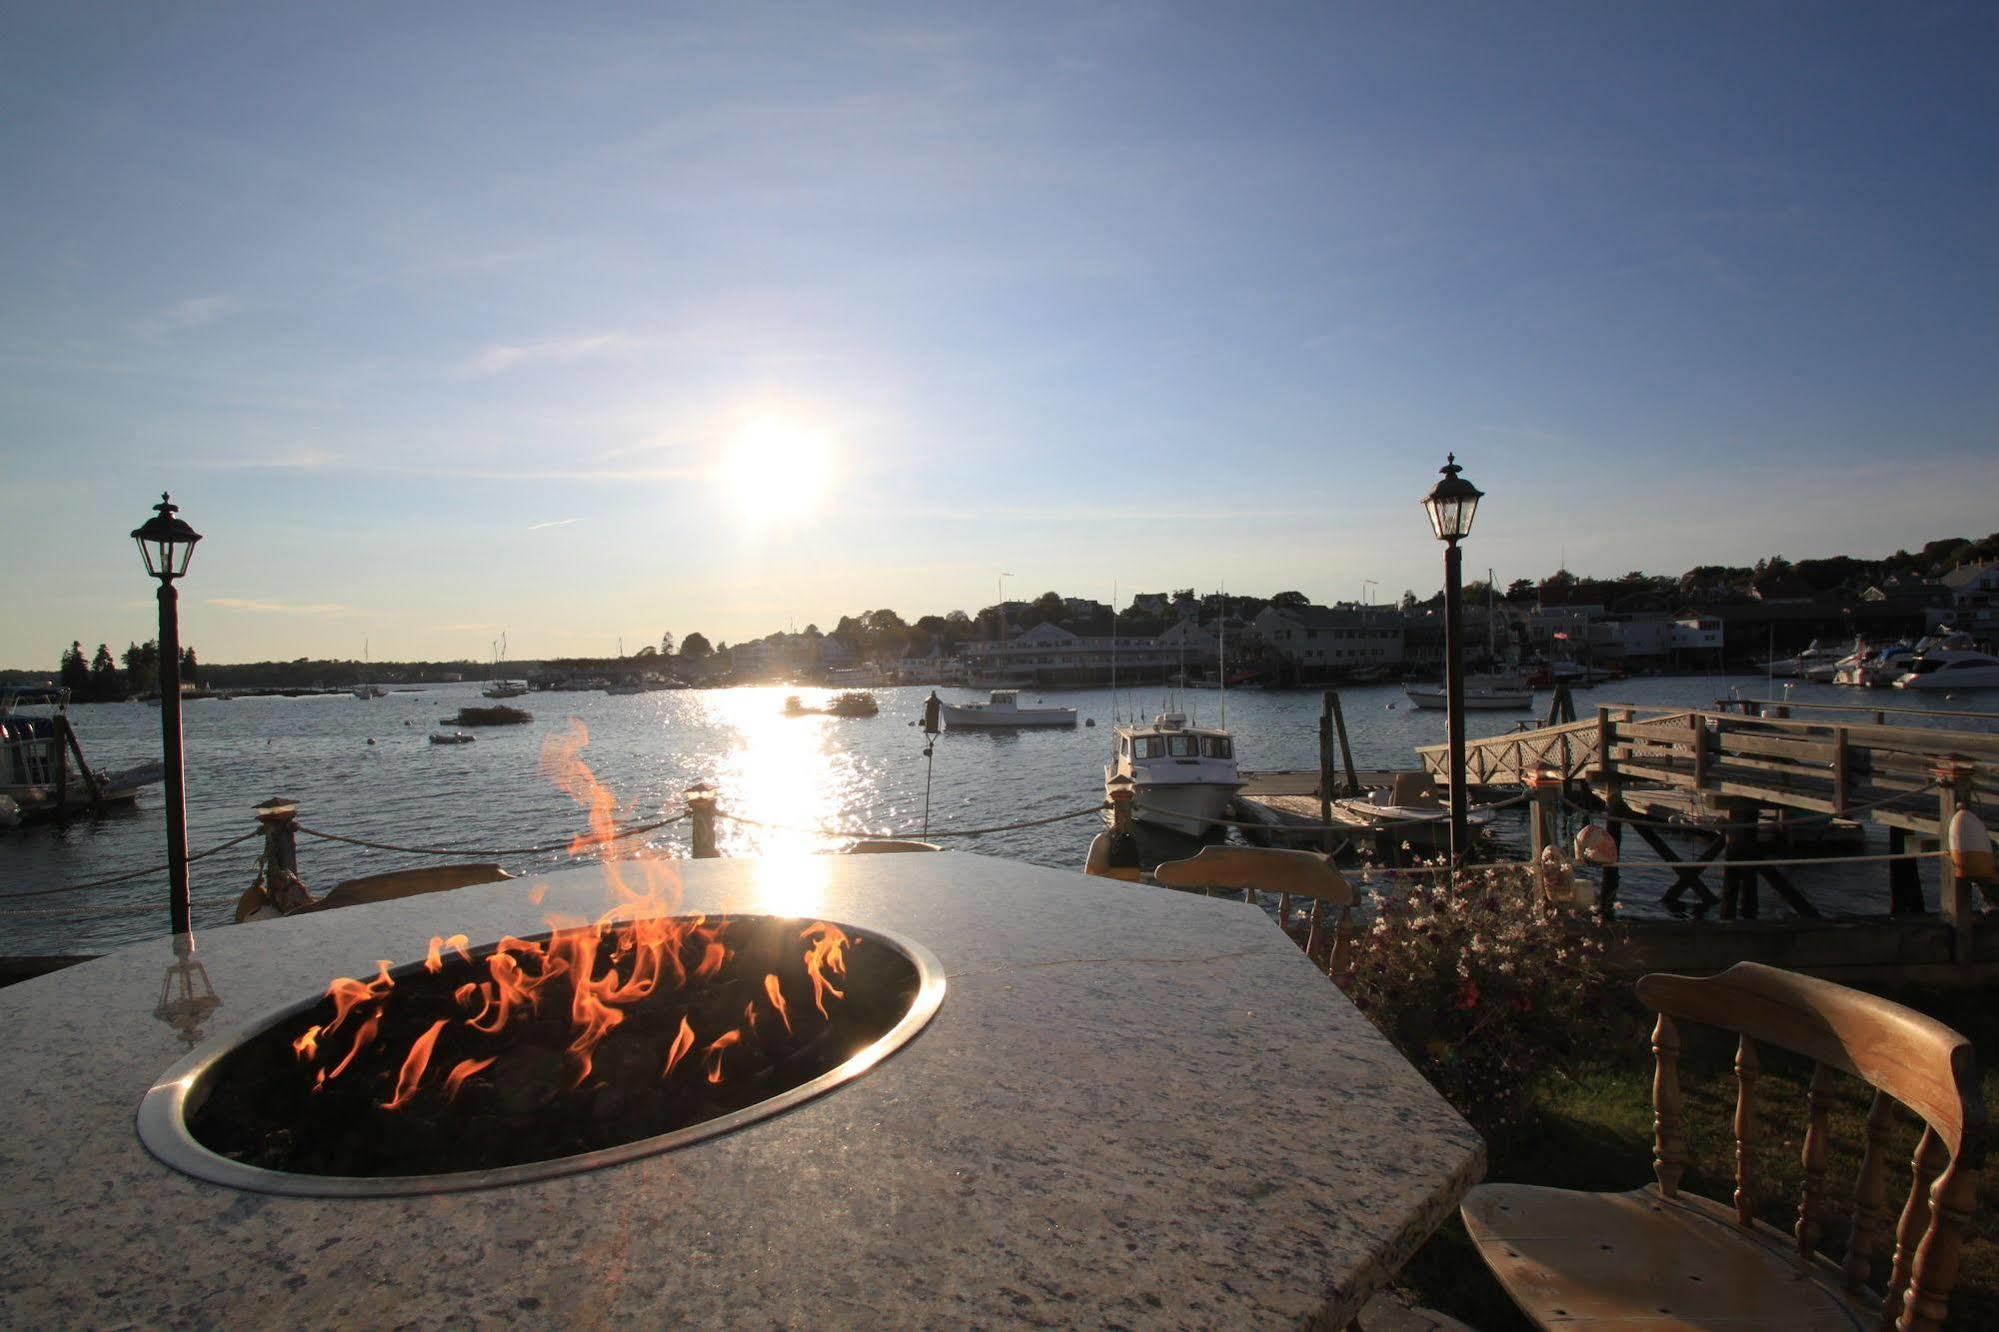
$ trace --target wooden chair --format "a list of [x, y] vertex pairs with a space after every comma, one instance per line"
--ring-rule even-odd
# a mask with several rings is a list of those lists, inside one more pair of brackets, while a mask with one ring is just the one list
[[[1345, 977], [1351, 968], [1353, 887], [1323, 854], [1307, 851], [1209, 845], [1190, 858], [1160, 863], [1153, 876], [1161, 886], [1203, 891], [1208, 896], [1226, 892], [1243, 892], [1247, 901], [1257, 902], [1259, 893], [1273, 893], [1279, 896], [1279, 923], [1289, 934], [1293, 897], [1310, 901], [1305, 952], [1334, 979]], [[1331, 949], [1325, 948], [1325, 911], [1328, 906], [1339, 908]]]
[[[1943, 1325], [1984, 1153], [1986, 1121], [1969, 1041], [1943, 1024], [1894, 1003], [1828, 982], [1745, 961], [1708, 979], [1652, 974], [1638, 982], [1638, 998], [1658, 1014], [1653, 1040], [1656, 1185], [1621, 1194], [1589, 1194], [1526, 1185], [1489, 1185], [1473, 1190], [1461, 1208], [1465, 1224], [1483, 1257], [1512, 1297], [1541, 1327], [1600, 1321], [1649, 1327], [1894, 1327], [1913, 1332]], [[1679, 1183], [1685, 1158], [1678, 1073], [1679, 1019], [1736, 1032], [1735, 1189], [1728, 1204], [1681, 1193]], [[1803, 1189], [1791, 1235], [1755, 1220], [1758, 1042], [1802, 1054], [1816, 1062], [1807, 1099]], [[1856, 1076], [1874, 1089], [1845, 1259], [1838, 1265], [1815, 1249], [1832, 1207], [1824, 1186], [1835, 1072]], [[1925, 1125], [1912, 1160], [1913, 1184], [1899, 1215], [1884, 1297], [1867, 1290], [1888, 1235], [1888, 1144], [1898, 1101]]]

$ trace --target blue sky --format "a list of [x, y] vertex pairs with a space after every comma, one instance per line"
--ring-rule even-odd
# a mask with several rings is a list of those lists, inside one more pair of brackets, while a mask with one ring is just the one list
[[1466, 559], [1507, 579], [1568, 567], [1597, 574], [1893, 548], [1999, 528], [1999, 8], [1985, 5], [1432, 5], [680, 6], [14, 6], [0, 55], [0, 466], [9, 496], [0, 563], [13, 573], [0, 664], [51, 667], [64, 644], [148, 637], [153, 603], [125, 534], [166, 487], [207, 537], [183, 588], [184, 636], [208, 658], [485, 656], [502, 629], [516, 658], [609, 651], [696, 629], [731, 640], [887, 604], [909, 615], [989, 603], [1000, 570], [1017, 596], [1197, 586], [1346, 598], [1437, 587], [1441, 561], [1415, 503], [1451, 449], [1489, 495]]

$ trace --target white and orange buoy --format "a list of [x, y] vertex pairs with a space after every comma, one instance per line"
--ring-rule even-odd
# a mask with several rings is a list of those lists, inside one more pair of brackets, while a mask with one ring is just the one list
[[1991, 836], [1982, 821], [1969, 808], [1959, 808], [1954, 814], [1946, 830], [1946, 848], [1954, 872], [1957, 876], [1990, 885], [1999, 880], [1999, 867], [1995, 867], [1995, 855]]
[[1573, 849], [1575, 858], [1585, 863], [1598, 866], [1615, 865], [1618, 861], [1618, 846], [1606, 828], [1597, 823], [1587, 823], [1579, 830], [1574, 840]]

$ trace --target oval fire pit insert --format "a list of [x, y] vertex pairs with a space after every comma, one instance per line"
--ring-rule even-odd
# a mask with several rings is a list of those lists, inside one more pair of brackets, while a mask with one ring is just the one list
[[433, 940], [428, 959], [333, 983], [325, 994], [278, 1009], [241, 1036], [210, 1043], [173, 1067], [148, 1092], [137, 1115], [140, 1138], [155, 1157], [197, 1178], [235, 1187], [294, 1196], [389, 1196], [486, 1188], [578, 1172], [684, 1147], [781, 1112], [857, 1077], [913, 1037], [937, 1010], [946, 988], [941, 967], [927, 948], [885, 931], [783, 917], [737, 915], [622, 920], [467, 950], [462, 938]]

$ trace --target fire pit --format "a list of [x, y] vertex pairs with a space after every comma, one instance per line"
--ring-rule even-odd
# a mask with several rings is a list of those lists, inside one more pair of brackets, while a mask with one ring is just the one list
[[541, 1179], [669, 1151], [773, 1115], [856, 1077], [914, 1036], [937, 1010], [945, 987], [940, 966], [925, 948], [884, 931], [773, 916], [613, 916], [472, 951], [463, 936], [433, 938], [426, 959], [395, 967], [383, 961], [371, 979], [337, 978], [322, 995], [283, 1007], [242, 1037], [199, 1049], [154, 1084], [140, 1107], [139, 1134], [154, 1155], [198, 1179], [265, 1192], [309, 1196], [366, 1196], [447, 1192]]

